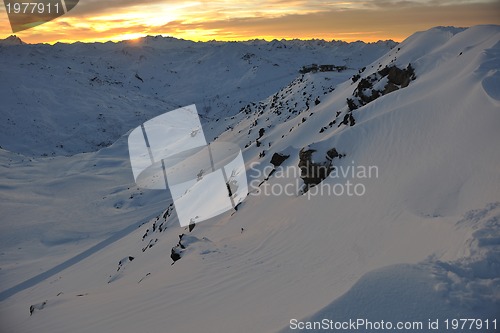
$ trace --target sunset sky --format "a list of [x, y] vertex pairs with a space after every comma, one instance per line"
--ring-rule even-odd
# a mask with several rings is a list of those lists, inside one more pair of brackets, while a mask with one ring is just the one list
[[[203, 1], [151, 0], [81, 0], [71, 12], [48, 23], [16, 33], [23, 41], [30, 43], [46, 42], [45, 43], [82, 41], [86, 42], [130, 39], [147, 35], [161, 35], [200, 41], [213, 40], [244, 40], [262, 38], [269, 40], [298, 38], [305, 39], [318, 38], [328, 40], [332, 39], [349, 41], [360, 40], [369, 42], [384, 39], [402, 40], [414, 32], [440, 25], [445, 26], [451, 25], [464, 27], [480, 24], [500, 24], [500, 0], [416, 0], [412, 1], [386, 0], [365, 1], [283, 0], [232, 1], [228, 0]], [[5, 38], [12, 34], [5, 7], [2, 3], [0, 7], [0, 38]]]

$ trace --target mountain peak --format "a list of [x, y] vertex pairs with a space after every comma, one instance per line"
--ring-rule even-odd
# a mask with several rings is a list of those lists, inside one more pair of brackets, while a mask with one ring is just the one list
[[0, 40], [0, 45], [21, 45], [26, 44], [20, 38], [15, 35], [11, 35], [5, 39]]

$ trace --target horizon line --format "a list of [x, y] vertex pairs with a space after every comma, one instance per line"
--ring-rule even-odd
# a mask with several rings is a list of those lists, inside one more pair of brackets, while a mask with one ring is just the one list
[[[89, 40], [63, 41], [65, 40], [50, 42], [40, 42], [34, 43], [26, 42], [16, 34], [12, 33], [5, 38], [1, 38], [0, 41], [4, 41], [10, 38], [15, 38], [20, 40], [23, 44], [30, 45], [46, 45], [65, 44], [70, 45], [78, 43], [88, 44], [92, 44], [96, 43], [100, 44], [129, 42], [133, 43], [149, 37], [150, 38], [155, 38], [159, 37], [167, 39], [167, 38], [196, 43], [234, 43], [243, 42], [262, 41], [268, 43], [275, 41], [283, 41], [287, 42], [292, 41], [322, 41], [328, 43], [337, 42], [341, 42], [349, 44], [352, 43], [357, 43], [361, 42], [367, 44], [373, 44], [381, 42], [391, 42], [400, 43], [411, 35], [406, 37], [400, 41], [389, 38], [390, 39], [379, 39], [375, 41], [366, 41], [361, 39], [349, 41], [342, 39], [327, 39], [318, 37], [304, 38], [299, 38], [273, 37], [275, 38], [258, 37], [246, 39], [230, 39], [226, 40], [222, 39], [213, 39], [203, 40], [201, 39], [197, 40], [173, 36], [174, 35], [164, 35], [160, 34], [156, 35], [146, 35], [127, 39]], [[470, 28], [468, 27], [459, 27], [462, 28]]]

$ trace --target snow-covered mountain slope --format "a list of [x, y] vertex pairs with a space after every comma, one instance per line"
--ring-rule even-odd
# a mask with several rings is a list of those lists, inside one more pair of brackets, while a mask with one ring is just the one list
[[[212, 139], [234, 124], [231, 114], [236, 114], [246, 103], [258, 102], [295, 79], [300, 69], [313, 63], [347, 66], [340, 72], [328, 72], [329, 80], [320, 84], [326, 90], [344, 80], [361, 66], [375, 59], [397, 45], [391, 41], [368, 44], [318, 41], [254, 41], [239, 43], [198, 43], [170, 38], [149, 37], [133, 42], [94, 44], [19, 45], [18, 38], [11, 37], [0, 42], [1, 68], [0, 140], [2, 165], [1, 211], [4, 218], [0, 251], [7, 259], [0, 273], [6, 276], [1, 285], [8, 287], [29, 278], [92, 245], [152, 214], [167, 204], [168, 194], [141, 191], [132, 181], [125, 137], [127, 133], [150, 118], [184, 105], [196, 103], [201, 114], [207, 139]], [[109, 149], [101, 149], [118, 139]], [[133, 209], [136, 215], [127, 215]], [[27, 262], [19, 258], [31, 258]]]
[[0, 87], [1, 110], [0, 115], [0, 142], [5, 149], [31, 156], [56, 156], [95, 151], [114, 142], [123, 134], [147, 120], [175, 108], [195, 103], [206, 119], [216, 119], [233, 115], [245, 104], [263, 99], [287, 84], [296, 77], [301, 68], [312, 63], [345, 66], [352, 70], [377, 59], [397, 44], [391, 41], [366, 44], [361, 42], [348, 44], [340, 41], [327, 42], [319, 40], [303, 41], [252, 41], [241, 43], [223, 43], [217, 42], [199, 43], [158, 36], [117, 43], [34, 45], [13, 45], [17, 38], [11, 37], [0, 43], [0, 72], [2, 76]]
[[[300, 74], [259, 102], [260, 97], [242, 104], [239, 113], [230, 112], [223, 120], [205, 120], [206, 139], [239, 144], [243, 150], [251, 193], [237, 210], [198, 224], [192, 231], [180, 227], [166, 192], [141, 190], [134, 186], [127, 158], [126, 133], [110, 146], [97, 152], [39, 159], [1, 150], [2, 240], [0, 310], [3, 330], [21, 332], [138, 332], [265, 332], [290, 331], [290, 320], [305, 321], [368, 319], [374, 321], [422, 321], [426, 326], [428, 319], [478, 318], [498, 321], [500, 305], [499, 252], [500, 153], [497, 148], [500, 137], [499, 62], [500, 26], [478, 26], [467, 29], [439, 28], [417, 33], [370, 64], [361, 62], [358, 69], [342, 72], [312, 72]], [[301, 175], [299, 164], [309, 171], [328, 169], [331, 175], [314, 186], [318, 179]], [[290, 156], [277, 168], [277, 162], [275, 153]], [[172, 266], [171, 250], [181, 256]], [[37, 273], [42, 273], [26, 283], [18, 283]], [[102, 245], [90, 247], [104, 238]], [[62, 266], [49, 269], [66, 259]]]

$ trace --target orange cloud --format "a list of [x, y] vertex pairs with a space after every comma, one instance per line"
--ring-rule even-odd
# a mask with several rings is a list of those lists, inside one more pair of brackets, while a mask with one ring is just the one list
[[[244, 40], [256, 38], [274, 39], [311, 38], [375, 41], [381, 39], [392, 39], [400, 41], [415, 31], [422, 30], [439, 25], [469, 26], [479, 24], [500, 24], [500, 2], [495, 2], [422, 0], [418, 1], [392, 0], [358, 1], [292, 0], [277, 0], [259, 1], [258, 5], [253, 1], [238, 1], [223, 0], [205, 1], [111, 0], [105, 1], [89, 0], [83, 1], [71, 12], [60, 18], [35, 28], [18, 33], [19, 37], [28, 42], [50, 42], [99, 41], [118, 40], [148, 35], [166, 35], [195, 40]], [[0, 13], [0, 36], [6, 37], [11, 34], [5, 10], [2, 6]]]

